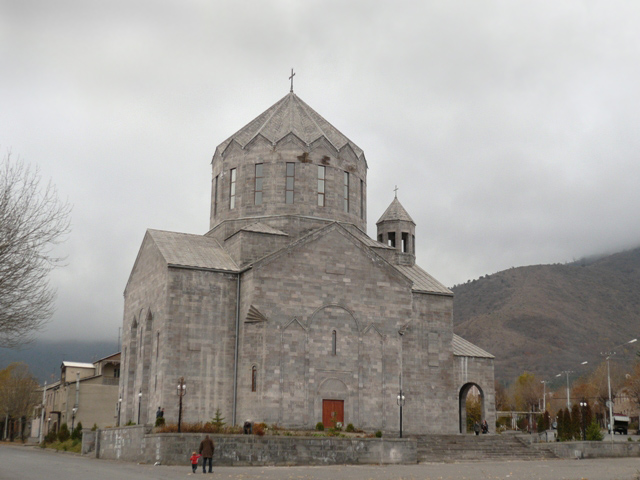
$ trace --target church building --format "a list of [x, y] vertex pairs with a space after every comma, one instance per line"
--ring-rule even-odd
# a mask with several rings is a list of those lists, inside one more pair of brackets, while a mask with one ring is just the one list
[[399, 394], [403, 394], [403, 431], [410, 434], [466, 432], [465, 398], [470, 390], [480, 393], [483, 415], [492, 430], [495, 423], [493, 356], [453, 333], [453, 293], [416, 264], [416, 224], [396, 197], [378, 220], [376, 239], [367, 236], [367, 162], [363, 151], [301, 99], [292, 91], [217, 147], [212, 159], [210, 230], [201, 235], [147, 229], [125, 290], [120, 390], [122, 422], [153, 423], [158, 406], [164, 407], [167, 423], [177, 423], [179, 411], [178, 383], [183, 377], [182, 421], [208, 422], [219, 408], [227, 424], [242, 424], [247, 420], [310, 430], [320, 421], [328, 428], [338, 422], [368, 431], [399, 432]]

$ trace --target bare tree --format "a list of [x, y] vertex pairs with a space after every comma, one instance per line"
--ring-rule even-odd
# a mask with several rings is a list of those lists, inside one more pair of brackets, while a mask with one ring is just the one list
[[635, 363], [632, 374], [629, 375], [626, 380], [626, 387], [630, 397], [636, 404], [636, 405], [640, 406], [640, 363]]
[[15, 347], [30, 341], [34, 332], [50, 319], [54, 311], [55, 290], [49, 286], [48, 277], [51, 270], [60, 265], [62, 259], [53, 256], [52, 247], [60, 242], [69, 229], [70, 205], [59, 200], [55, 187], [50, 182], [42, 186], [38, 169], [27, 166], [21, 160], [13, 161], [9, 152], [0, 163], [0, 347]]
[[[30, 372], [28, 366], [22, 363], [13, 363], [0, 372], [0, 411], [6, 422], [19, 423], [19, 431], [8, 432], [11, 439], [19, 433], [24, 441], [24, 431], [27, 419], [31, 414], [34, 407], [38, 401], [38, 383]], [[18, 420], [14, 422], [12, 420]]]

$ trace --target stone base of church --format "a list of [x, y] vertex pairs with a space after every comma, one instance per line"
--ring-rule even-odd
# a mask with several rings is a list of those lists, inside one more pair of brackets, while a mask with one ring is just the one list
[[[218, 466], [279, 465], [285, 466], [300, 465], [380, 464], [417, 464], [417, 443], [415, 439], [403, 438], [361, 438], [262, 436], [250, 435], [210, 435], [215, 444], [213, 463]], [[197, 449], [205, 434], [194, 433], [172, 434], [151, 434], [149, 425], [99, 430], [96, 434], [96, 449], [89, 454], [101, 459], [118, 460], [150, 464], [158, 462], [163, 465], [185, 465], [193, 451]]]

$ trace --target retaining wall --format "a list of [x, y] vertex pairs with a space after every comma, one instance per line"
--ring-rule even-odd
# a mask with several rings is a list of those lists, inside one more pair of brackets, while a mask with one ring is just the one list
[[538, 448], [544, 448], [552, 451], [558, 458], [595, 458], [618, 457], [640, 457], [640, 443], [634, 442], [617, 442], [613, 443], [605, 441], [587, 441], [583, 442], [564, 442], [534, 443], [531, 447]]
[[[415, 439], [353, 438], [237, 435], [210, 435], [215, 444], [214, 465], [323, 465], [346, 464], [417, 464], [417, 443]], [[197, 450], [201, 441], [206, 435], [197, 433], [151, 434], [150, 427], [139, 426], [97, 430], [95, 454], [97, 458], [112, 459], [151, 464], [157, 462], [167, 465], [188, 464], [192, 451]]]

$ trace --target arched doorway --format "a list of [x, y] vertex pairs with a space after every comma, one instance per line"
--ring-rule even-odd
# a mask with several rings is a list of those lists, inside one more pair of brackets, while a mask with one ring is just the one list
[[482, 389], [479, 385], [470, 382], [462, 386], [459, 393], [459, 432], [463, 434], [467, 433], [467, 398], [471, 395], [478, 398], [470, 398], [472, 404], [475, 401], [479, 402], [480, 412], [480, 422], [486, 418], [485, 411], [485, 404], [484, 393]]

